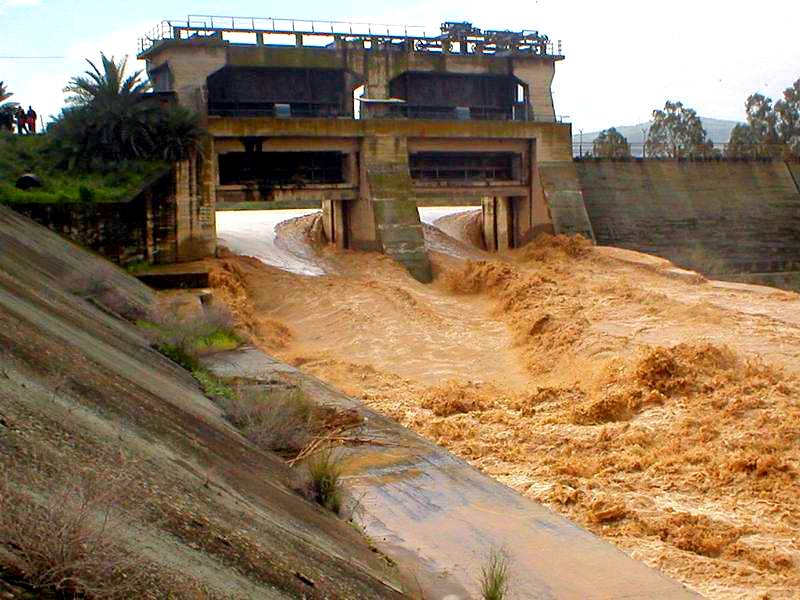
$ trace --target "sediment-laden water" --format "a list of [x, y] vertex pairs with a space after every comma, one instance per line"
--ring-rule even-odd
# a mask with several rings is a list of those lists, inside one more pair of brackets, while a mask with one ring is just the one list
[[566, 238], [546, 238], [502, 256], [488, 254], [464, 242], [475, 237], [474, 214], [448, 209], [437, 227], [425, 227], [437, 279], [430, 285], [419, 284], [388, 257], [315, 246], [308, 238], [314, 214], [271, 226], [292, 214], [219, 214], [220, 238], [232, 251], [257, 257], [227, 255], [215, 263], [212, 279], [221, 299], [229, 303], [257, 344], [268, 352], [327, 381], [453, 451], [492, 476], [596, 532], [629, 553], [712, 598], [792, 598], [800, 596], [800, 449], [800, 296], [776, 290], [669, 276], [664, 261]]

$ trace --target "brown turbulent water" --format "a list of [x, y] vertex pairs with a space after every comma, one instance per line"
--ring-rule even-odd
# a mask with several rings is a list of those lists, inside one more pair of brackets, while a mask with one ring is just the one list
[[[613, 249], [593, 248], [578, 238], [542, 238], [525, 248], [502, 256], [486, 254], [429, 227], [425, 230], [437, 277], [432, 285], [420, 285], [387, 257], [316, 247], [315, 256], [326, 276], [312, 277], [291, 273], [248, 257], [228, 255], [214, 263], [213, 280], [220, 297], [231, 305], [256, 343], [272, 354], [327, 381], [444, 446], [502, 482], [556, 510], [710, 598], [800, 598], [800, 410], [800, 295], [775, 290], [710, 282], [691, 276], [671, 277], [666, 261]], [[289, 245], [305, 244], [315, 216], [283, 223], [276, 237]], [[443, 229], [467, 239], [475, 236], [464, 214], [451, 218]]]

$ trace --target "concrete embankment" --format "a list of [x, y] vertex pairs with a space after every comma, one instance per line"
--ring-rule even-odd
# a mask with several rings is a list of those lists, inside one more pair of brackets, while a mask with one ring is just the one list
[[[70, 490], [86, 479], [105, 494], [116, 489], [114, 502], [124, 526], [115, 530], [114, 547], [123, 547], [157, 581], [172, 581], [170, 598], [403, 598], [397, 575], [352, 527], [299, 496], [292, 488], [292, 473], [279, 457], [258, 450], [228, 425], [215, 405], [203, 395], [192, 376], [153, 350], [135, 327], [114, 313], [144, 314], [155, 300], [151, 291], [124, 272], [15, 213], [0, 206], [0, 469], [4, 486], [0, 493], [0, 515], [21, 498], [46, 505], [64, 485]], [[13, 561], [25, 530], [0, 531], [0, 568]], [[139, 598], [162, 597], [147, 589], [136, 590]]]

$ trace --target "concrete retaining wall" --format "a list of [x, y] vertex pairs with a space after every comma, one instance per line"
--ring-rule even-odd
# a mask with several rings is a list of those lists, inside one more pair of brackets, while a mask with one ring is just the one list
[[678, 162], [672, 161], [590, 162], [575, 162], [583, 198], [598, 244], [622, 247], [660, 256], [708, 274], [789, 272], [800, 270], [800, 193], [791, 172], [800, 180], [800, 165], [781, 162]]
[[129, 201], [112, 203], [41, 203], [13, 204], [11, 208], [55, 232], [121, 265], [143, 260], [155, 264], [166, 264], [199, 259], [213, 254], [216, 242], [214, 213], [205, 203], [201, 202], [188, 161], [184, 161], [151, 182]]

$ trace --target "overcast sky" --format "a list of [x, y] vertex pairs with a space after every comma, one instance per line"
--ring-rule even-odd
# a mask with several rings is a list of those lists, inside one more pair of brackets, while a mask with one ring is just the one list
[[[556, 112], [573, 122], [575, 133], [647, 121], [653, 109], [662, 106], [667, 99], [681, 100], [704, 116], [738, 120], [744, 119], [744, 101], [751, 92], [759, 91], [775, 98], [800, 76], [800, 0], [772, 0], [765, 2], [706, 0], [674, 0], [658, 3], [645, 0], [531, 0], [524, 2], [461, 0], [435, 0], [382, 3], [374, 1], [339, 0], [335, 2], [316, 0], [297, 3], [228, 0], [224, 2], [141, 0], [135, 2], [56, 0], [0, 0], [0, 78], [15, 95], [14, 100], [37, 108], [44, 115], [57, 113], [63, 102], [63, 88], [70, 77], [84, 70], [83, 57], [97, 58], [101, 50], [119, 57], [128, 53], [134, 66], [138, 37], [163, 19], [185, 19], [188, 13], [401, 23], [425, 26], [435, 33], [440, 22], [467, 20], [484, 29], [535, 29], [563, 42], [566, 60], [558, 64], [554, 86]], [[13, 57], [55, 56], [51, 59]]]

